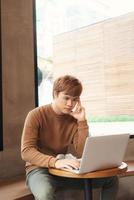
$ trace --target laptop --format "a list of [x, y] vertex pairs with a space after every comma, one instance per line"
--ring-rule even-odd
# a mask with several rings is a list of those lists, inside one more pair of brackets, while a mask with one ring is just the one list
[[64, 170], [79, 174], [91, 172], [110, 168], [117, 167], [121, 165], [124, 158], [124, 155], [127, 147], [129, 136], [129, 134], [121, 134], [117, 135], [111, 135], [95, 136], [87, 137], [84, 148], [82, 156], [80, 163], [80, 167], [77, 171], [77, 169], [67, 168], [62, 168], [62, 170]]

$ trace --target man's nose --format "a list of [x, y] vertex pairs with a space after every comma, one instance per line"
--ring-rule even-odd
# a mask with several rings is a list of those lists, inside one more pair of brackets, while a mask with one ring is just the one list
[[70, 99], [68, 99], [67, 102], [67, 106], [72, 106], [73, 101]]

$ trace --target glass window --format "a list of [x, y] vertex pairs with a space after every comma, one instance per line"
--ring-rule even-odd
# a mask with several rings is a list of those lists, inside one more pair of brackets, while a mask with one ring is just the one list
[[[52, 86], [54, 75], [54, 73], [56, 70], [53, 65], [54, 61], [54, 54], [53, 56], [54, 48], [54, 38], [59, 38], [65, 34], [70, 32], [76, 33], [84, 28], [105, 20], [114, 18], [125, 14], [134, 11], [134, 2], [131, 0], [124, 1], [118, 0], [70, 0], [72, 1], [64, 0], [36, 0], [36, 15], [37, 20], [36, 24], [37, 30], [37, 42], [38, 64], [38, 73], [39, 79], [38, 81], [39, 105], [43, 105], [52, 102]], [[106, 134], [124, 132], [128, 132], [133, 135], [134, 133], [134, 115], [127, 114], [126, 110], [123, 111], [117, 115], [107, 115], [109, 116], [101, 115], [89, 114], [87, 117], [90, 122], [90, 129], [91, 133], [96, 134]], [[92, 92], [96, 86], [90, 84], [90, 87], [86, 85]], [[80, 69], [76, 68], [74, 71], [74, 75], [78, 70]], [[74, 39], [76, 35], [74, 34]]]

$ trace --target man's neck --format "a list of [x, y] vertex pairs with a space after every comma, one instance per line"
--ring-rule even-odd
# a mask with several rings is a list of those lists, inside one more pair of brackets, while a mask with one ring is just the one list
[[52, 104], [52, 108], [57, 115], [62, 115], [61, 111], [58, 109], [54, 102]]

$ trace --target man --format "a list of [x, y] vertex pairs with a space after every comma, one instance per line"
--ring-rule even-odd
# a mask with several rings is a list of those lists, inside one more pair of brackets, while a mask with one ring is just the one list
[[[29, 112], [27, 117], [25, 123], [22, 136], [21, 149], [21, 153], [22, 157], [26, 162], [26, 175], [27, 183], [36, 200], [55, 200], [55, 190], [57, 186], [68, 187], [76, 189], [82, 188], [83, 181], [79, 180], [69, 179], [51, 176], [48, 172], [48, 168], [51, 167], [60, 168], [66, 166], [64, 165], [74, 168], [78, 168], [80, 164], [78, 160], [72, 159], [59, 159], [57, 155], [60, 154], [66, 154], [70, 145], [73, 145], [78, 156], [81, 157], [85, 142], [88, 135], [88, 125], [86, 120], [85, 109], [81, 104], [80, 97], [82, 90], [82, 85], [80, 81], [76, 78], [72, 76], [67, 75], [58, 78], [54, 83], [53, 88], [53, 100], [52, 104], [47, 105], [36, 108]], [[93, 186], [98, 187], [102, 187], [102, 200], [113, 200], [116, 194], [118, 182], [116, 176], [108, 179], [99, 179], [93, 181]]]

